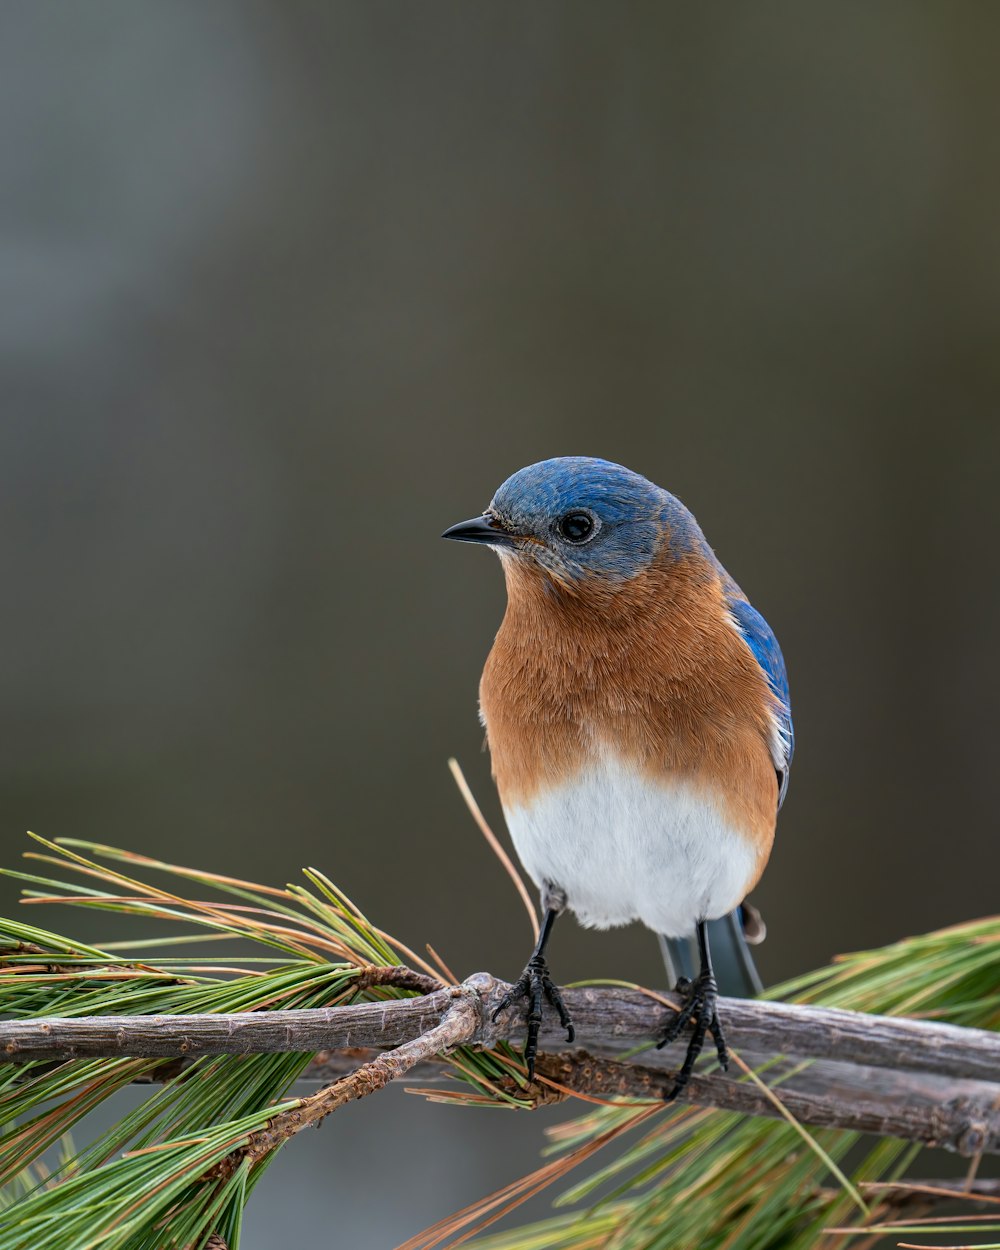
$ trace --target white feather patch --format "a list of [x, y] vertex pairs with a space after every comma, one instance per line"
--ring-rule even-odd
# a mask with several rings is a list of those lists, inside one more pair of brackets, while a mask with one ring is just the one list
[[528, 804], [504, 809], [511, 836], [525, 869], [540, 888], [546, 880], [566, 891], [567, 903], [584, 926], [604, 928], [639, 920], [656, 932], [675, 937], [690, 935], [699, 919], [715, 919], [727, 913], [743, 900], [757, 864], [754, 849], [726, 820], [722, 810], [703, 790], [681, 781], [660, 785], [615, 761], [594, 762], [573, 780], [548, 791]]

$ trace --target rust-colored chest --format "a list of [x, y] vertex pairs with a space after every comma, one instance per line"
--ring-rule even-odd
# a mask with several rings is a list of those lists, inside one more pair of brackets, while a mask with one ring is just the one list
[[770, 748], [772, 699], [763, 673], [727, 615], [719, 576], [702, 565], [657, 567], [614, 592], [585, 586], [572, 595], [552, 588], [541, 574], [507, 561], [508, 608], [482, 675], [480, 697], [497, 785], [505, 807], [520, 806], [587, 769], [597, 759], [613, 758], [666, 785], [674, 779], [707, 787], [726, 808], [734, 824], [764, 851], [774, 835], [777, 786]]

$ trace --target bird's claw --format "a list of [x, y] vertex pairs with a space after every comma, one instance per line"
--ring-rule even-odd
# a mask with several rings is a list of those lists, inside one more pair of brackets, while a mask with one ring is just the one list
[[534, 955], [529, 961], [521, 976], [512, 986], [493, 1013], [494, 1022], [508, 1008], [522, 999], [527, 998], [527, 1035], [523, 1055], [529, 1081], [533, 1080], [539, 1033], [542, 1017], [543, 999], [558, 1011], [561, 1025], [567, 1030], [567, 1041], [571, 1043], [575, 1040], [575, 1031], [559, 990], [550, 977], [545, 959], [540, 955]]
[[728, 1070], [729, 1056], [725, 1037], [720, 1025], [717, 1013], [718, 990], [714, 974], [706, 969], [693, 982], [686, 978], [680, 978], [675, 989], [685, 1000], [682, 1006], [669, 1020], [660, 1039], [656, 1044], [658, 1049], [674, 1041], [689, 1022], [693, 1024], [693, 1031], [684, 1060], [672, 1088], [663, 1098], [667, 1102], [675, 1100], [687, 1085], [697, 1059], [703, 1049], [706, 1033], [712, 1033], [719, 1065], [724, 1071]]

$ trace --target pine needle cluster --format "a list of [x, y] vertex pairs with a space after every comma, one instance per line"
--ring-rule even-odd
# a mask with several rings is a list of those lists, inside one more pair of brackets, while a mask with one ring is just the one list
[[[550, 1130], [552, 1162], [544, 1169], [445, 1222], [429, 1235], [409, 1242], [405, 1250], [431, 1250], [438, 1232], [480, 1229], [528, 1195], [541, 1182], [552, 1184], [602, 1148], [619, 1146], [615, 1158], [558, 1195], [555, 1208], [583, 1208], [507, 1233], [474, 1241], [476, 1250], [753, 1250], [833, 1250], [837, 1247], [908, 1245], [911, 1237], [957, 1234], [1000, 1234], [1000, 1194], [987, 1188], [975, 1206], [992, 1208], [993, 1214], [940, 1214], [942, 1202], [971, 1187], [981, 1160], [974, 1159], [963, 1182], [950, 1186], [905, 1181], [924, 1152], [920, 1146], [891, 1139], [865, 1140], [854, 1133], [828, 1130], [804, 1133], [800, 1126], [691, 1107], [650, 1115], [648, 1107], [599, 1108]], [[763, 997], [887, 1015], [904, 1015], [993, 1030], [1000, 1028], [1000, 916], [840, 957], [833, 965], [774, 988]], [[1000, 1250], [1000, 1239], [975, 1242], [975, 1250]], [[781, 1077], [772, 1082], [779, 1097]], [[831, 1174], [831, 1160], [843, 1179]], [[960, 1250], [974, 1250], [965, 1239]]]
[[[910, 1143], [827, 1130], [811, 1133], [795, 1122], [744, 1117], [702, 1108], [594, 1099], [585, 1116], [551, 1130], [550, 1158], [538, 1171], [408, 1241], [404, 1250], [458, 1245], [476, 1236], [479, 1250], [824, 1250], [837, 1246], [903, 1245], [916, 1236], [1000, 1233], [1000, 1200], [979, 1178], [973, 1215], [941, 1205], [956, 1187], [909, 1180], [921, 1149]], [[308, 1101], [291, 1094], [312, 1056], [295, 1053], [204, 1057], [182, 1065], [175, 1059], [108, 1058], [5, 1065], [0, 1083], [0, 1250], [238, 1250], [245, 1204], [288, 1134], [274, 1131]], [[444, 984], [455, 980], [432, 951], [426, 960], [380, 930], [321, 873], [307, 869], [304, 883], [279, 890], [90, 843], [36, 839], [38, 872], [11, 872], [25, 884], [24, 902], [59, 902], [181, 926], [181, 932], [142, 941], [114, 941], [98, 947], [12, 920], [0, 920], [0, 1015], [10, 1018], [222, 1013], [320, 1007], [409, 996], [414, 990], [372, 982], [371, 969], [405, 966]], [[770, 992], [785, 1001], [927, 1018], [993, 1030], [1000, 1028], [1000, 918], [990, 918], [848, 957]], [[461, 1047], [443, 1059], [462, 1087], [421, 1091], [439, 1100], [514, 1108], [532, 1108], [548, 1097], [526, 1081], [518, 1056], [503, 1042], [491, 1052]], [[126, 1085], [150, 1081], [150, 1096], [100, 1137], [75, 1151], [65, 1136], [93, 1108]], [[591, 1160], [598, 1165], [558, 1196], [553, 1218], [482, 1239], [484, 1230], [523, 1201]], [[225, 961], [185, 953], [205, 943], [233, 943], [240, 953]], [[779, 1097], [788, 1066], [760, 1073]], [[996, 1239], [977, 1243], [977, 1250], [1000, 1250]]]
[[[214, 1233], [238, 1250], [243, 1208], [279, 1146], [252, 1149], [277, 1116], [303, 1103], [286, 1095], [311, 1060], [310, 1054], [205, 1056], [178, 1072], [176, 1060], [116, 1058], [4, 1065], [0, 1079], [0, 1250], [202, 1250]], [[149, 943], [115, 942], [99, 948], [13, 920], [0, 919], [0, 1015], [8, 1018], [221, 1013], [319, 1007], [408, 995], [393, 986], [364, 986], [366, 969], [407, 964], [440, 978], [425, 961], [381, 932], [319, 871], [306, 870], [306, 884], [277, 889], [185, 868], [94, 843], [36, 840], [44, 849], [28, 858], [75, 873], [90, 885], [25, 872], [8, 873], [26, 883], [24, 902], [58, 902], [184, 925], [189, 931]], [[456, 1076], [473, 1084], [471, 1099], [530, 1106], [513, 1052], [507, 1046], [489, 1054], [459, 1050], [451, 1058]], [[140, 1081], [160, 1082], [139, 1107], [80, 1152], [68, 1151], [55, 1167], [39, 1167], [40, 1161], [89, 1112], [120, 1089]], [[181, 949], [206, 936], [257, 951], [229, 962], [159, 952], [154, 962], [123, 957], [127, 948]], [[138, 878], [137, 873], [165, 873], [206, 896], [191, 898]]]

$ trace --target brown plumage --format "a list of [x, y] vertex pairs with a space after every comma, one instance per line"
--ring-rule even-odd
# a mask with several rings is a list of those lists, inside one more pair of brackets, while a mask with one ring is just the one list
[[496, 782], [505, 807], [527, 804], [540, 792], [570, 780], [597, 751], [609, 750], [657, 783], [685, 780], [724, 803], [731, 824], [753, 842], [759, 869], [747, 889], [755, 885], [770, 853], [777, 813], [777, 781], [770, 748], [773, 698], [762, 670], [728, 616], [720, 574], [702, 559], [656, 559], [648, 570], [620, 587], [586, 580], [571, 591], [553, 585], [542, 570], [504, 553], [503, 563], [508, 585], [508, 607], [482, 675], [480, 699]]

